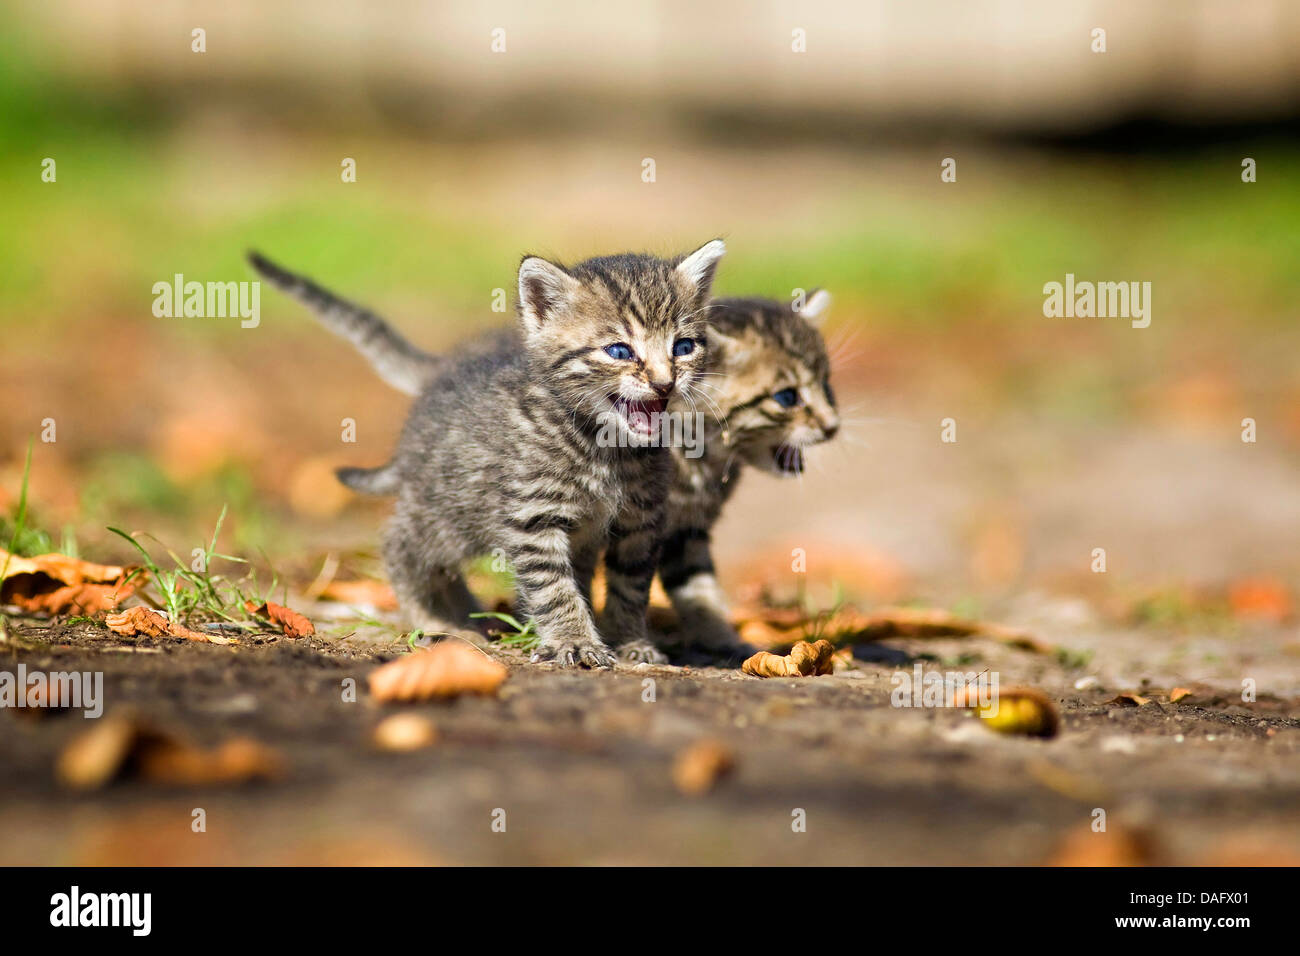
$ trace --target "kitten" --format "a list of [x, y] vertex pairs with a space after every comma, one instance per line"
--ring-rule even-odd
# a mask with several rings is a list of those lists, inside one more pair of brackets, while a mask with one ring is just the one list
[[797, 313], [790, 304], [759, 298], [717, 299], [711, 304], [709, 342], [710, 368], [721, 374], [709, 376], [705, 389], [715, 413], [699, 457], [688, 458], [680, 448], [674, 448], [675, 479], [669, 494], [666, 534], [659, 566], [660, 579], [681, 621], [683, 634], [696, 644], [717, 651], [739, 652], [744, 648], [730, 622], [726, 598], [716, 579], [710, 549], [710, 531], [736, 487], [743, 464], [787, 478], [803, 473], [805, 447], [833, 438], [840, 426], [836, 402], [829, 380], [830, 362], [818, 326], [830, 304], [829, 294], [818, 290]]
[[[406, 389], [421, 388], [391, 463], [369, 473], [368, 490], [397, 493], [397, 505], [384, 536], [385, 563], [398, 600], [414, 626], [433, 632], [458, 631], [476, 606], [460, 572], [462, 561], [488, 553], [503, 554], [513, 565], [520, 607], [535, 620], [540, 641], [532, 660], [609, 668], [615, 659], [593, 621], [588, 583], [599, 555], [605, 553], [608, 592], [602, 625], [628, 657], [647, 653], [645, 610], [663, 536], [664, 507], [672, 470], [670, 453], [649, 443], [649, 421], [664, 409], [675, 388], [687, 388], [706, 364], [706, 301], [724, 243], [715, 239], [687, 256], [671, 261], [633, 254], [594, 258], [569, 269], [530, 255], [519, 268], [519, 335], [500, 347], [424, 365], [439, 372], [434, 380], [419, 375], [419, 355], [376, 316], [341, 302], [256, 256], [249, 259], [265, 277], [321, 309], [324, 322], [357, 345], [383, 375], [386, 369]], [[613, 420], [622, 440], [613, 446], [596, 438]]]

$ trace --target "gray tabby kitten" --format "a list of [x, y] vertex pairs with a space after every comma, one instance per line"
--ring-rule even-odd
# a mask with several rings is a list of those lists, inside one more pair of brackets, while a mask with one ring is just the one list
[[[413, 625], [435, 633], [460, 630], [476, 606], [459, 569], [464, 560], [497, 551], [513, 564], [521, 609], [533, 618], [541, 641], [532, 660], [611, 667], [615, 659], [593, 622], [588, 585], [597, 560], [604, 551], [608, 586], [602, 630], [621, 639], [620, 651], [633, 658], [649, 653], [645, 619], [650, 584], [658, 563], [671, 465], [670, 453], [649, 443], [649, 422], [664, 410], [675, 388], [687, 389], [706, 363], [705, 305], [724, 243], [715, 239], [689, 255], [670, 261], [634, 254], [595, 258], [569, 269], [532, 255], [522, 261], [518, 275], [520, 334], [512, 345], [435, 363], [426, 362], [377, 316], [341, 302], [313, 284], [283, 271], [254, 253], [249, 260], [266, 278], [317, 308], [327, 325], [355, 344], [384, 376], [408, 390], [421, 388], [392, 461], [381, 469], [340, 473], [341, 479], [362, 489], [398, 493], [397, 505], [384, 537], [385, 562], [396, 595]], [[596, 437], [613, 420], [621, 439], [614, 448]]]

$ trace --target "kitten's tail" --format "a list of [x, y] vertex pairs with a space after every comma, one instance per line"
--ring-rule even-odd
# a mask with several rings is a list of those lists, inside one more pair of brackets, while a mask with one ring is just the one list
[[397, 468], [393, 463], [370, 469], [350, 467], [336, 469], [336, 476], [341, 483], [359, 493], [373, 495], [389, 495], [398, 493], [401, 483]]
[[289, 272], [255, 252], [249, 252], [248, 261], [267, 281], [310, 307], [324, 326], [356, 347], [387, 384], [410, 395], [417, 395], [426, 383], [443, 368], [444, 360], [418, 349], [392, 328], [384, 319], [368, 310], [342, 299], [305, 277]]

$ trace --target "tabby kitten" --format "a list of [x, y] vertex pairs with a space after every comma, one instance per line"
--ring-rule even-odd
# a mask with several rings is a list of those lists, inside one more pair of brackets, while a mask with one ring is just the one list
[[736, 487], [743, 464], [787, 478], [803, 473], [805, 447], [833, 438], [840, 426], [835, 399], [829, 380], [830, 362], [818, 326], [830, 304], [829, 294], [818, 290], [797, 313], [790, 304], [759, 298], [716, 299], [710, 307], [709, 355], [712, 369], [720, 374], [707, 376], [705, 388], [717, 417], [711, 421], [700, 457], [689, 458], [681, 448], [674, 448], [675, 478], [670, 493], [659, 575], [682, 624], [681, 633], [696, 644], [717, 651], [741, 650], [741, 642], [730, 622], [726, 598], [717, 581], [710, 551], [710, 531]]
[[[647, 653], [645, 617], [650, 583], [657, 568], [672, 461], [668, 451], [648, 443], [645, 423], [664, 410], [675, 388], [688, 387], [706, 364], [706, 302], [724, 243], [715, 239], [685, 257], [669, 261], [638, 253], [596, 258], [568, 268], [529, 255], [519, 268], [519, 336], [496, 348], [422, 366], [439, 372], [435, 381], [419, 374], [418, 354], [375, 315], [348, 305], [256, 256], [250, 260], [268, 279], [317, 307], [328, 325], [354, 342], [381, 371], [387, 366], [407, 389], [422, 387], [390, 464], [370, 472], [348, 472], [367, 490], [396, 493], [399, 500], [384, 537], [385, 564], [398, 599], [414, 626], [437, 633], [461, 629], [476, 606], [459, 570], [463, 561], [487, 553], [501, 553], [513, 564], [521, 609], [535, 620], [540, 641], [532, 660], [609, 668], [615, 659], [594, 623], [586, 584], [601, 553], [605, 553], [608, 587], [602, 631], [621, 640], [620, 651], [633, 658]], [[596, 438], [613, 420], [622, 438], [613, 448]]]

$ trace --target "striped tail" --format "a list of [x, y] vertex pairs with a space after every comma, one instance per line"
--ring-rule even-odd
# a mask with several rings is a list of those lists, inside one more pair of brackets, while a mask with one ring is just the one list
[[324, 326], [356, 347], [386, 383], [408, 395], [416, 395], [443, 366], [444, 360], [415, 347], [391, 327], [384, 319], [370, 311], [340, 298], [307, 278], [287, 271], [255, 252], [249, 252], [248, 261], [266, 280], [311, 308]]
[[389, 464], [371, 469], [344, 467], [336, 470], [336, 476], [341, 483], [359, 493], [371, 495], [391, 495], [399, 492], [401, 485], [400, 477], [394, 464]]

